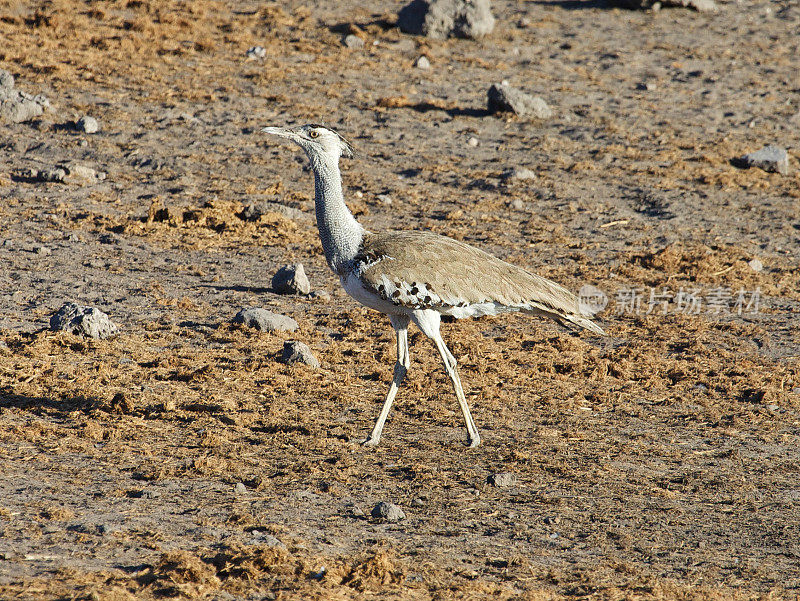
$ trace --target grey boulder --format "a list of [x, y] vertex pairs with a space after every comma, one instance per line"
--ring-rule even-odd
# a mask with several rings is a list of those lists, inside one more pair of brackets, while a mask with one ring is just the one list
[[398, 26], [403, 32], [415, 35], [422, 35], [434, 39], [443, 39], [453, 37], [477, 39], [493, 32], [495, 19], [491, 12], [490, 0], [414, 0], [398, 12]]
[[54, 331], [67, 331], [73, 334], [99, 340], [108, 338], [118, 334], [119, 328], [109, 319], [108, 315], [93, 307], [80, 306], [74, 303], [70, 302], [63, 305], [50, 319], [50, 329]]

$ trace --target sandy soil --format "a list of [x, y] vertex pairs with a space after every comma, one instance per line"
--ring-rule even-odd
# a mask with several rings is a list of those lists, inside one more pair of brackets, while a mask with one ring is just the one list
[[[719, 13], [625, 11], [595, 1], [494, 2], [497, 30], [488, 40], [435, 42], [403, 35], [392, 24], [401, 2], [258, 3], [54, 0], [0, 3], [0, 67], [12, 71], [21, 90], [48, 95], [54, 108], [37, 122], [3, 126], [0, 132], [0, 269], [5, 282], [0, 296], [0, 599], [612, 599], [797, 599], [800, 588], [800, 269], [800, 176], [798, 172], [800, 8], [795, 1], [721, 3]], [[368, 228], [424, 228], [465, 240], [569, 286], [596, 285], [611, 299], [601, 319], [609, 338], [570, 333], [542, 320], [511, 316], [444, 325], [485, 443], [467, 450], [458, 406], [432, 346], [417, 332], [412, 337], [412, 367], [377, 449], [362, 448], [391, 377], [395, 343], [387, 320], [348, 299], [323, 263], [312, 214], [312, 178], [299, 153], [258, 133], [261, 125], [326, 121], [352, 139], [361, 155], [342, 166], [351, 208]], [[119, 336], [99, 343], [48, 331], [48, 317], [67, 300], [98, 307], [123, 328]], [[556, 114], [544, 123], [485, 113], [486, 89], [501, 79], [546, 99]], [[268, 285], [278, 266], [301, 260], [316, 290], [330, 291], [330, 299], [279, 296]], [[261, 333], [229, 324], [239, 308], [267, 307], [298, 319], [297, 333]], [[730, 160], [771, 143], [786, 147], [792, 158], [788, 176], [735, 167]], [[37, 183], [20, 175], [65, 161], [77, 162], [108, 174], [99, 182]], [[287, 338], [308, 343], [322, 363], [320, 370], [280, 364], [277, 357]], [[251, 223], [240, 216], [245, 204], [272, 198], [309, 214], [294, 220], [270, 213]], [[401, 505], [407, 517], [396, 524], [371, 519], [370, 509], [383, 500]], [[84, 113], [97, 117], [103, 129], [95, 135], [77, 134], [68, 125]], [[501, 176], [508, 167], [532, 168], [537, 179], [513, 182]], [[493, 487], [486, 477], [506, 471], [517, 476], [512, 487]], [[675, 301], [681, 289], [704, 301], [694, 312]], [[341, 45], [348, 31], [364, 37], [366, 48], [351, 50]], [[268, 52], [263, 61], [245, 59], [246, 49], [258, 43]], [[420, 54], [430, 58], [430, 71], [412, 66]], [[625, 305], [632, 289], [642, 304]]]

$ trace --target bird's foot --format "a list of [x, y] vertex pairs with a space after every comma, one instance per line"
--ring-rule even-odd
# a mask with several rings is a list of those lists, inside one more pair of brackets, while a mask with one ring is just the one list
[[362, 442], [362, 446], [369, 447], [375, 447], [378, 445], [380, 438], [376, 439], [374, 438], [370, 435]]
[[468, 439], [467, 444], [469, 448], [474, 448], [478, 447], [481, 443], [481, 441], [480, 436], [476, 435], [473, 437]]

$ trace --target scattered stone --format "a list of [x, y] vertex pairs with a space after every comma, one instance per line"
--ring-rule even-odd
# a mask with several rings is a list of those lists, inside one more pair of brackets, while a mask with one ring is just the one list
[[613, 3], [624, 8], [636, 10], [652, 10], [656, 11], [663, 7], [689, 8], [699, 12], [716, 12], [718, 8], [714, 0], [613, 0]]
[[299, 220], [307, 217], [306, 213], [298, 209], [273, 201], [260, 201], [249, 204], [245, 207], [241, 214], [242, 218], [248, 221], [256, 221], [262, 216], [269, 213], [275, 213], [293, 220]]
[[96, 308], [81, 306], [71, 302], [63, 305], [50, 319], [50, 329], [54, 331], [65, 331], [95, 339], [105, 339], [115, 335], [119, 332], [118, 327], [110, 321], [109, 316]]
[[757, 167], [769, 172], [775, 172], [783, 175], [787, 175], [789, 170], [788, 155], [785, 149], [773, 145], [769, 145], [755, 152], [747, 154], [735, 161], [741, 166], [748, 167]]
[[378, 201], [387, 206], [391, 206], [393, 203], [392, 197], [386, 194], [381, 194], [376, 197]]
[[347, 505], [346, 510], [347, 516], [355, 518], [365, 518], [365, 512], [357, 505], [352, 503]]
[[70, 182], [75, 182], [80, 183], [85, 182], [90, 183], [105, 180], [107, 175], [103, 172], [99, 172], [92, 168], [76, 163], [69, 163], [63, 167], [66, 171], [66, 176], [63, 181]]
[[233, 319], [233, 323], [243, 324], [261, 331], [288, 331], [292, 332], [298, 330], [298, 323], [292, 318], [284, 315], [278, 314], [262, 308], [250, 308], [239, 311]]
[[14, 88], [15, 82], [13, 76], [7, 71], [0, 69], [0, 121], [7, 121], [15, 123], [20, 123], [31, 120], [43, 114], [50, 106], [49, 100], [43, 95], [35, 96]]
[[537, 176], [532, 169], [515, 167], [510, 169], [505, 170], [501, 176], [503, 180], [510, 181], [535, 180]]
[[35, 253], [41, 256], [47, 256], [51, 254], [51, 250], [48, 247], [44, 246], [39, 246], [34, 249]]
[[398, 506], [392, 503], [380, 501], [372, 510], [371, 514], [374, 519], [382, 519], [389, 522], [397, 522], [404, 519], [406, 517], [402, 509]]
[[246, 58], [253, 60], [260, 60], [266, 58], [266, 50], [261, 46], [257, 45], [249, 48], [246, 53]]
[[287, 548], [285, 544], [274, 536], [268, 533], [257, 530], [252, 530], [251, 533], [256, 541], [257, 543], [265, 545], [270, 547], [282, 549], [286, 549]]
[[237, 494], [243, 494], [247, 492], [247, 489], [244, 483], [240, 482], [239, 482], [235, 484], [234, 488], [234, 492]]
[[67, 174], [65, 169], [59, 168], [51, 168], [39, 170], [33, 168], [24, 170], [19, 175], [24, 178], [32, 181], [45, 182], [63, 182]]
[[508, 472], [504, 472], [502, 473], [492, 474], [487, 478], [487, 482], [491, 485], [500, 488], [510, 487], [516, 485], [517, 479], [515, 474]]
[[324, 302], [328, 302], [331, 298], [331, 294], [325, 290], [313, 291], [309, 296], [311, 298], [317, 299]]
[[282, 362], [287, 364], [302, 363], [306, 364], [314, 368], [319, 368], [320, 364], [307, 345], [298, 341], [285, 341], [281, 358]]
[[531, 96], [503, 82], [499, 84], [493, 84], [488, 91], [488, 109], [490, 113], [507, 112], [512, 112], [521, 117], [531, 117], [539, 119], [546, 119], [551, 117], [553, 112], [544, 100], [537, 96]]
[[283, 294], [299, 294], [306, 295], [311, 292], [311, 285], [305, 273], [302, 263], [297, 263], [281, 267], [273, 277], [271, 283], [272, 288], [278, 293]]
[[467, 141], [467, 144], [471, 147], [476, 147], [480, 144], [477, 138], [473, 136], [474, 137], [470, 137]]
[[510, 207], [515, 210], [524, 210], [526, 207], [524, 202], [520, 199], [513, 199], [509, 204]]
[[82, 116], [75, 124], [75, 129], [83, 132], [89, 134], [93, 134], [99, 132], [99, 124], [97, 120], [93, 117], [89, 116]]
[[748, 262], [749, 267], [754, 271], [757, 272], [761, 272], [763, 269], [763, 263], [757, 258], [755, 258]]
[[38, 170], [33, 168], [23, 170], [18, 173], [19, 176], [30, 181], [43, 182], [51, 182], [62, 183], [66, 182], [75, 183], [92, 183], [106, 179], [106, 174], [85, 166], [74, 163], [62, 165], [55, 167]]
[[347, 47], [352, 49], [356, 49], [363, 48], [365, 44], [363, 39], [353, 34], [349, 34], [343, 39], [343, 44]]
[[429, 59], [423, 55], [418, 58], [415, 62], [415, 67], [423, 70], [427, 70], [431, 67]]
[[491, 12], [490, 0], [414, 0], [398, 12], [398, 25], [401, 31], [414, 35], [422, 35], [434, 39], [445, 39], [452, 36], [456, 37], [476, 39], [492, 33], [496, 21]]
[[654, 91], [657, 89], [657, 85], [655, 83], [651, 82], [641, 82], [637, 84], [636, 88], [637, 90], [648, 91]]
[[425, 500], [420, 497], [415, 497], [411, 502], [411, 506], [417, 508], [421, 508], [425, 506], [426, 504]]

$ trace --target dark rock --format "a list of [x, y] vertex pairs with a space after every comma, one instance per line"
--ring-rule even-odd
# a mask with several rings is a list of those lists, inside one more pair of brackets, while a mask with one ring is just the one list
[[404, 519], [406, 517], [402, 509], [398, 506], [392, 503], [380, 501], [372, 510], [371, 514], [374, 519], [382, 519], [389, 522], [397, 522]]
[[552, 111], [545, 101], [537, 96], [531, 96], [503, 82], [499, 84], [494, 84], [488, 89], [487, 99], [488, 109], [490, 113], [507, 112], [512, 112], [521, 117], [531, 117], [539, 119], [546, 119], [552, 116]]
[[273, 277], [271, 283], [272, 288], [278, 293], [283, 294], [300, 294], [305, 295], [311, 293], [311, 286], [301, 263], [283, 266]]
[[292, 332], [298, 330], [298, 324], [293, 318], [283, 315], [274, 313], [262, 308], [250, 308], [239, 311], [234, 318], [232, 322], [243, 324], [261, 331], [288, 331]]
[[785, 149], [773, 145], [769, 145], [755, 152], [747, 154], [740, 158], [734, 161], [739, 167], [757, 167], [769, 172], [775, 172], [783, 175], [787, 175], [789, 171], [788, 155]]
[[364, 47], [365, 43], [363, 39], [353, 34], [349, 34], [344, 38], [343, 43], [346, 47], [353, 49], [359, 49]]
[[263, 215], [270, 213], [275, 213], [293, 220], [299, 220], [309, 216], [301, 210], [273, 201], [267, 201], [265, 200], [252, 203], [246, 206], [240, 215], [244, 219], [248, 221], [257, 221]]
[[500, 488], [509, 487], [516, 485], [517, 479], [515, 474], [508, 472], [504, 472], [502, 473], [492, 474], [487, 478], [487, 482], [493, 486]]
[[75, 124], [75, 129], [82, 132], [89, 134], [95, 133], [99, 131], [99, 124], [95, 118], [90, 116], [82, 116]]
[[298, 341], [285, 341], [281, 357], [281, 361], [286, 364], [303, 363], [315, 368], [319, 368], [320, 364], [307, 345]]
[[41, 115], [50, 105], [48, 99], [42, 95], [33, 96], [14, 87], [14, 77], [6, 71], [0, 69], [0, 121], [7, 121], [15, 123], [19, 123], [31, 120]]
[[494, 28], [495, 20], [492, 14], [489, 0], [414, 0], [398, 13], [398, 26], [403, 32], [415, 35], [422, 35], [435, 39], [445, 39], [452, 36], [456, 37], [477, 39], [491, 33]]
[[71, 302], [63, 305], [50, 319], [50, 329], [54, 331], [65, 331], [95, 339], [105, 339], [118, 334], [119, 330], [117, 326], [111, 322], [107, 314], [95, 308], [80, 306]]

